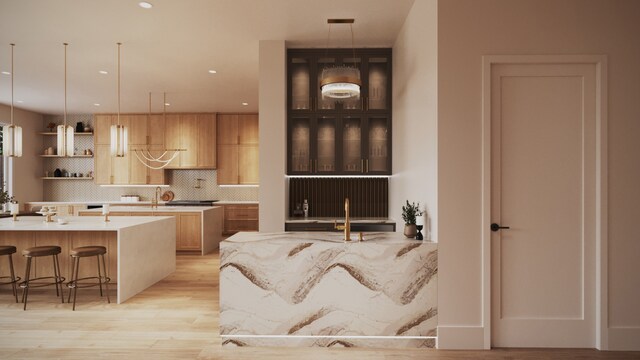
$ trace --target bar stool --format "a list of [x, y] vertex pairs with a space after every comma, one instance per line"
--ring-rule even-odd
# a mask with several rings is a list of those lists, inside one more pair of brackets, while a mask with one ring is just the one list
[[[61, 303], [64, 303], [63, 284], [65, 280], [61, 275], [58, 256], [61, 252], [61, 247], [57, 246], [39, 246], [28, 248], [22, 251], [22, 255], [27, 259], [24, 282], [23, 280], [19, 285], [23, 290], [22, 300], [24, 304], [23, 310], [26, 310], [28, 297], [29, 288], [34, 287], [40, 287], [54, 285], [56, 286], [56, 296], [60, 296], [61, 300]], [[33, 258], [42, 257], [46, 256], [51, 256], [53, 260], [54, 276], [30, 278], [31, 264]], [[53, 279], [53, 282], [43, 283], [37, 283], [32, 284], [32, 282], [46, 279]]]
[[8, 256], [9, 260], [10, 276], [1, 276], [0, 279], [8, 279], [11, 281], [1, 282], [0, 281], [0, 285], [4, 285], [11, 284], [13, 289], [13, 293], [15, 297], [16, 303], [18, 303], [18, 300], [16, 283], [22, 279], [15, 276], [14, 268], [12, 259], [12, 255], [17, 251], [15, 246], [0, 246], [0, 256], [4, 256], [4, 255]]
[[[77, 292], [77, 288], [84, 288], [96, 286], [100, 286], [100, 296], [103, 297], [103, 290], [102, 286], [104, 283], [106, 290], [106, 296], [109, 304], [110, 303], [108, 283], [110, 282], [110, 278], [106, 276], [106, 264], [104, 256], [106, 253], [106, 248], [102, 246], [84, 246], [75, 248], [70, 251], [70, 255], [72, 258], [72, 274], [71, 281], [66, 284], [70, 289], [68, 301], [70, 303], [71, 293], [72, 291], [74, 295], [73, 304], [73, 310], [75, 311]], [[78, 278], [79, 268], [79, 259], [85, 257], [91, 257], [95, 256], [97, 260], [98, 270], [98, 276], [90, 277]], [[98, 279], [97, 283], [80, 284], [82, 280]], [[104, 274], [103, 278], [100, 268], [100, 258], [102, 258], [102, 269]]]

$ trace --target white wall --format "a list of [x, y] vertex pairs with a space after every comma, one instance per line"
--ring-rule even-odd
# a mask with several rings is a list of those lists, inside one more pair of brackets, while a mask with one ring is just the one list
[[[38, 156], [41, 152], [42, 144], [42, 139], [38, 132], [42, 130], [42, 115], [24, 110], [18, 109], [14, 107], [14, 123], [22, 127], [23, 137], [23, 156], [19, 158], [14, 158], [9, 161], [13, 161], [13, 185], [12, 194], [20, 204], [31, 201], [41, 201], [43, 197], [42, 175], [42, 158]], [[0, 122], [10, 123], [10, 107], [5, 105], [0, 104]]]
[[259, 174], [260, 178], [259, 201], [259, 226], [261, 232], [273, 232], [284, 231], [284, 225], [288, 200], [286, 192], [286, 75], [286, 50], [285, 41], [281, 40], [259, 41], [259, 115], [260, 119], [259, 136], [260, 140], [259, 149]]
[[640, 2], [632, 0], [561, 0], [445, 0], [438, 3], [438, 210], [439, 262], [439, 344], [448, 347], [482, 347], [484, 332], [489, 330], [482, 318], [482, 269], [481, 228], [489, 224], [481, 224], [481, 161], [482, 79], [481, 56], [492, 54], [603, 54], [608, 56], [608, 169], [609, 173], [608, 242], [608, 344], [611, 349], [640, 349], [640, 261], [640, 228], [637, 224], [640, 211], [640, 100]]
[[437, 241], [438, 237], [437, 220], [437, 183], [438, 140], [437, 133], [437, 40], [437, 0], [416, 0], [393, 46], [393, 175], [390, 180], [389, 197], [390, 216], [397, 221], [397, 231], [403, 231], [401, 208], [406, 200], [418, 202], [427, 210], [428, 217], [424, 223], [430, 225], [430, 231], [424, 231], [425, 238]]

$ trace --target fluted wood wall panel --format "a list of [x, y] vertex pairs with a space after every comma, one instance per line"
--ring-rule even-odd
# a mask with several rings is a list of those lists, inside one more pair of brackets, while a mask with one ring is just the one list
[[350, 215], [354, 217], [388, 217], [388, 178], [290, 178], [289, 189], [289, 217], [293, 215], [296, 204], [303, 204], [304, 200], [309, 200], [309, 217], [343, 217], [345, 213], [344, 208], [344, 199], [348, 197], [350, 201]]

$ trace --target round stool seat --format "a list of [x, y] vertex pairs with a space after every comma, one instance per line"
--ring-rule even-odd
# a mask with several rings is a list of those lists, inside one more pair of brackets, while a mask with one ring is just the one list
[[61, 253], [61, 247], [57, 246], [36, 246], [38, 247], [33, 247], [25, 249], [21, 252], [23, 256], [33, 257], [48, 256], [57, 255]]
[[106, 248], [103, 246], [82, 246], [84, 247], [79, 247], [75, 248], [70, 251], [70, 256], [75, 257], [85, 257], [102, 255], [106, 254]]
[[16, 253], [17, 250], [15, 246], [0, 246], [0, 255], [10, 255]]

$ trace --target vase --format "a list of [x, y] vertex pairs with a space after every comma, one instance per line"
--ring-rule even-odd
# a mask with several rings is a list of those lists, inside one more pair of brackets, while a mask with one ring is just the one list
[[408, 238], [415, 238], [415, 237], [417, 233], [417, 229], [415, 224], [405, 224], [404, 231], [404, 235]]
[[76, 129], [76, 133], [82, 133], [84, 130], [84, 126], [82, 122], [77, 122]]

